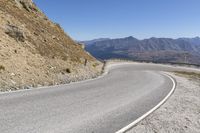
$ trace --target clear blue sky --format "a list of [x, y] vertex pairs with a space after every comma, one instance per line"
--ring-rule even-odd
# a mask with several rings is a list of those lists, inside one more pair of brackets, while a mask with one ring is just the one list
[[52, 20], [60, 24], [64, 28], [65, 32], [69, 34], [73, 39], [80, 40], [85, 40], [103, 37], [116, 38], [120, 37], [133, 36], [140, 39], [152, 37], [170, 37], [174, 38], [183, 37], [191, 37], [200, 36], [200, 0], [33, 0], [46, 15]]

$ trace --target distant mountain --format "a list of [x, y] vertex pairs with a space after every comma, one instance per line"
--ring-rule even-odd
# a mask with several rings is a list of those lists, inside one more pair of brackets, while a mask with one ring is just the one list
[[112, 39], [99, 41], [94, 41], [93, 43], [89, 43], [87, 46], [87, 42], [83, 42], [86, 44], [86, 50], [91, 53], [91, 54], [97, 58], [104, 59], [118, 58], [122, 58], [136, 60], [141, 60], [159, 62], [174, 62], [183, 63], [200, 64], [200, 39], [199, 37], [193, 38], [181, 38], [177, 39], [165, 38], [154, 38], [154, 37], [149, 39], [139, 40], [131, 36], [129, 37], [116, 39]]
[[92, 44], [96, 42], [109, 40], [111, 39], [107, 38], [100, 38], [98, 39], [91, 40], [85, 41], [77, 41], [80, 43], [84, 43], [82, 44], [88, 45]]
[[179, 38], [179, 40], [182, 40], [187, 41], [191, 43], [196, 45], [200, 45], [200, 37], [196, 37], [194, 38]]

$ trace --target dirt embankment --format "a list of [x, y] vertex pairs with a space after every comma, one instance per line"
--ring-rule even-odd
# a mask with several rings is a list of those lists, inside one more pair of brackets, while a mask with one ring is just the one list
[[73, 81], [81, 80], [94, 77], [101, 73], [102, 63], [98, 61], [85, 51], [83, 45], [78, 44], [71, 39], [58, 24], [51, 22], [36, 6], [31, 0], [0, 0], [0, 91], [4, 91], [20, 89], [27, 89], [32, 87], [53, 85], [58, 84], [67, 83]]

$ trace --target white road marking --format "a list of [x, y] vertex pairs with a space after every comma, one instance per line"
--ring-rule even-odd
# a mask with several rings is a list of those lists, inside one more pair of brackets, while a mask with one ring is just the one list
[[162, 105], [166, 102], [173, 93], [175, 91], [176, 85], [176, 81], [172, 77], [165, 73], [162, 74], [166, 76], [172, 81], [173, 85], [173, 86], [171, 90], [168, 94], [162, 101], [149, 111], [134, 121], [128, 125], [121, 129], [116, 132], [117, 133], [124, 133], [126, 132], [135, 126], [135, 125], [148, 116], [156, 110]]

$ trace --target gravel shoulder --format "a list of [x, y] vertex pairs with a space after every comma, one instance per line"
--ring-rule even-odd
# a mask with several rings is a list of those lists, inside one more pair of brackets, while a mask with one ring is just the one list
[[169, 73], [176, 79], [177, 83], [177, 87], [174, 93], [166, 103], [153, 113], [142, 121], [129, 131], [127, 132], [130, 133], [200, 133], [200, 76], [193, 73], [188, 73], [182, 72], [184, 73]]

